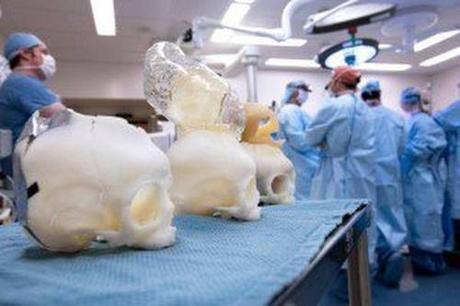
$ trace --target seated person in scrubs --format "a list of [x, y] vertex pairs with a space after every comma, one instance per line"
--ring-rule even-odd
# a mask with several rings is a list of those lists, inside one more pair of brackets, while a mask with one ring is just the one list
[[[30, 33], [13, 33], [7, 38], [4, 48], [4, 56], [8, 60], [12, 72], [5, 81], [0, 88], [0, 129], [12, 130], [13, 140], [15, 143], [28, 120], [34, 112], [39, 111], [41, 116], [46, 117], [50, 117], [55, 113], [65, 109], [58, 95], [48, 88], [44, 81], [51, 79], [56, 69], [56, 64], [54, 58], [50, 55], [46, 45], [36, 36]], [[12, 156], [0, 160], [2, 172], [11, 177], [13, 172], [12, 165]]]

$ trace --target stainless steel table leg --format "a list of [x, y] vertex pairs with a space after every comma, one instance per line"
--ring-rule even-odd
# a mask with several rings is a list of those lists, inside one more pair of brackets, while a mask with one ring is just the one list
[[348, 259], [348, 283], [349, 301], [351, 306], [372, 306], [369, 278], [368, 247], [367, 236], [366, 232], [364, 232], [359, 239], [356, 245], [352, 251]]

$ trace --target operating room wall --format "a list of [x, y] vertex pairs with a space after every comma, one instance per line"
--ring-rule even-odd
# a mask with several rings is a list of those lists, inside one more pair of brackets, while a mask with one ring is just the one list
[[[142, 64], [119, 64], [95, 62], [73, 62], [59, 61], [56, 75], [50, 82], [50, 86], [64, 99], [69, 98], [86, 99], [85, 108], [92, 99], [105, 99], [109, 101], [115, 99], [144, 99], [143, 88]], [[324, 88], [330, 78], [330, 73], [319, 71], [287, 71], [261, 70], [258, 74], [258, 89], [259, 101], [268, 104], [273, 100], [279, 102], [284, 90], [284, 86], [290, 81], [300, 79], [304, 80], [311, 85], [313, 92], [309, 101], [306, 105], [306, 110], [312, 115], [316, 113], [326, 95]], [[378, 74], [364, 73], [363, 82], [371, 78], [375, 78], [381, 81], [382, 87], [384, 104], [397, 111], [401, 111], [398, 103], [401, 90], [407, 86], [415, 86], [424, 87], [432, 78], [423, 76], [410, 74]], [[246, 88], [246, 75], [242, 73], [236, 77], [228, 79], [232, 86], [242, 99], [246, 99], [247, 95]]]
[[97, 99], [143, 99], [143, 91], [142, 64], [121, 64], [94, 62], [73, 62], [57, 61], [57, 73], [50, 82], [50, 87], [56, 91], [62, 98]]
[[449, 105], [455, 100], [460, 98], [460, 66], [457, 66], [450, 69], [445, 70], [437, 74], [432, 77], [432, 96], [434, 103], [434, 109], [439, 110]]

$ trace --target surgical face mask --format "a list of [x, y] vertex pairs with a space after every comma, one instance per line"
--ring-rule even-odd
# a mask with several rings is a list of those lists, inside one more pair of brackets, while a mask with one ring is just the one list
[[307, 91], [303, 90], [300, 89], [298, 92], [298, 101], [302, 104], [306, 102], [308, 100], [309, 94]]
[[44, 55], [42, 55], [43, 57], [43, 62], [41, 66], [40, 64], [40, 69], [43, 73], [46, 79], [49, 79], [55, 74], [56, 70], [56, 63], [55, 58], [48, 54]]
[[419, 112], [419, 108], [417, 104], [411, 104], [409, 103], [401, 102], [401, 107], [405, 112], [409, 114], [413, 114]]
[[55, 58], [48, 54], [42, 54], [43, 61], [41, 65], [39, 66], [23, 66], [15, 69], [17, 70], [32, 69], [37, 69], [37, 68], [41, 70], [45, 78], [45, 79], [49, 79], [53, 76], [56, 71], [56, 63]]
[[365, 103], [370, 107], [376, 107], [380, 105], [380, 103], [381, 105], [380, 100], [376, 99], [369, 99], [371, 100], [366, 100]]

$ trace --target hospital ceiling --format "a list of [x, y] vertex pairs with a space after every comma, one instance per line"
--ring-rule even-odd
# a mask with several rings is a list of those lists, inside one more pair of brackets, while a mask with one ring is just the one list
[[[203, 16], [220, 19], [232, 0], [115, 0], [117, 35], [113, 37], [96, 36], [89, 0], [0, 0], [2, 15], [0, 22], [0, 33], [4, 36], [13, 31], [27, 31], [34, 32], [46, 42], [54, 55], [61, 61], [88, 61], [118, 63], [142, 63], [145, 51], [153, 41], [166, 40], [175, 41], [189, 26], [194, 17]], [[300, 31], [307, 15], [341, 4], [341, 1], [325, 0], [316, 0], [296, 14], [294, 20], [295, 38], [307, 38], [307, 44], [298, 48], [275, 47], [261, 47], [263, 57], [277, 57], [299, 59], [313, 59], [321, 48], [348, 39], [348, 34], [344, 31], [329, 34], [304, 36]], [[438, 54], [460, 46], [460, 35], [418, 53], [408, 54], [397, 53], [392, 50], [382, 50], [375, 62], [407, 63], [413, 65], [411, 72], [431, 74], [460, 64], [460, 57], [429, 68], [420, 67], [419, 63]], [[244, 26], [279, 27], [281, 11], [289, 0], [256, 0], [242, 22]], [[412, 5], [425, 4], [435, 5], [440, 16], [437, 28], [453, 28], [460, 26], [460, 0], [441, 0], [437, 1], [415, 0], [391, 0], [390, 2], [398, 4], [400, 8]], [[381, 23], [359, 27], [357, 36], [375, 38], [382, 43], [401, 44], [400, 39], [384, 37], [381, 33]], [[199, 50], [197, 54], [237, 53], [242, 46], [206, 42], [203, 49]]]

